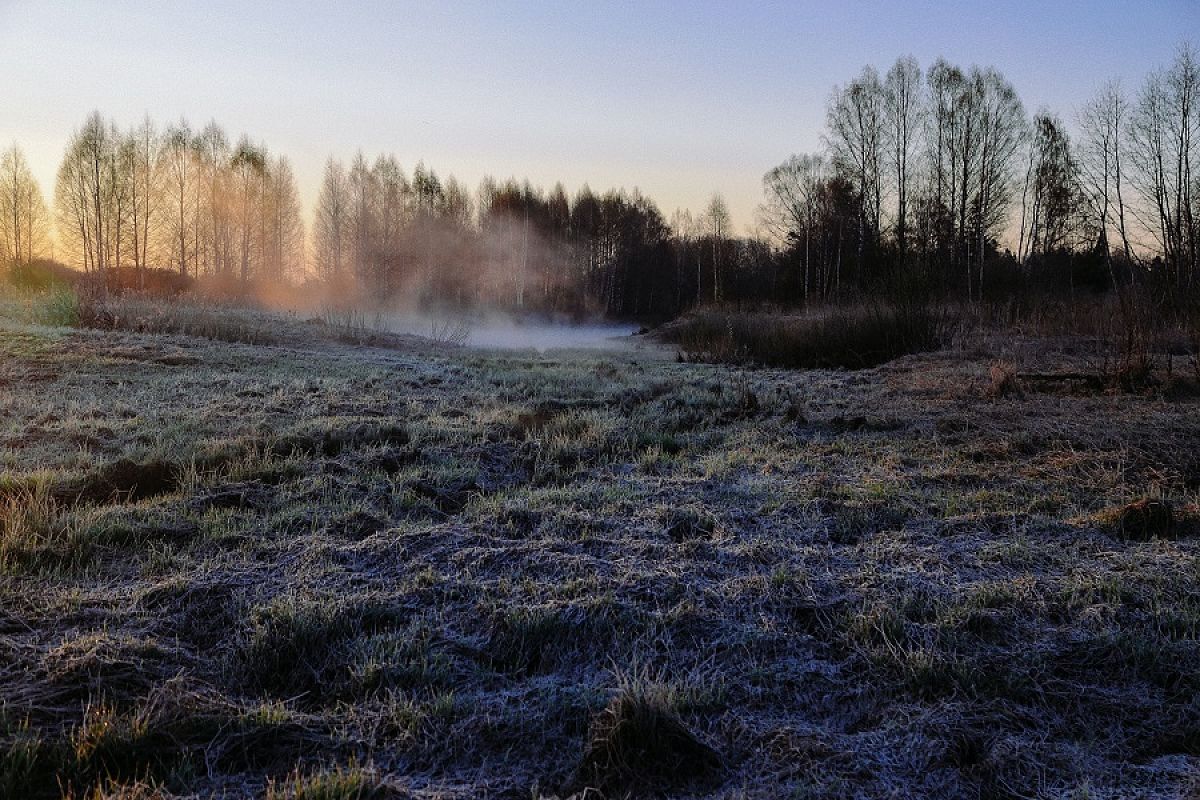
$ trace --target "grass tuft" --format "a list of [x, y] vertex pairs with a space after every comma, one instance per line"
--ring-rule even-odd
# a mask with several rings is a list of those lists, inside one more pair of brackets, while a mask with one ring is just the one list
[[336, 767], [331, 770], [305, 774], [298, 769], [282, 781], [269, 781], [266, 792], [266, 800], [368, 800], [382, 796], [383, 789], [378, 779], [372, 771], [352, 764], [347, 767]]
[[720, 754], [690, 731], [675, 711], [670, 687], [635, 678], [626, 681], [612, 700], [592, 721], [586, 748], [573, 782], [575, 791], [593, 789], [605, 796], [640, 795], [656, 795], [712, 785], [725, 770]]
[[54, 498], [48, 482], [36, 479], [31, 485], [18, 487], [0, 496], [0, 572], [43, 569], [82, 561], [86, 553], [87, 542], [80, 519], [74, 512], [61, 506]]

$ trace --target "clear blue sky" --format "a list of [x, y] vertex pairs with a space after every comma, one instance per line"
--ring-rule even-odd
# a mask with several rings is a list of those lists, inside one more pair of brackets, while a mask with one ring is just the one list
[[641, 187], [668, 215], [677, 207], [701, 208], [714, 190], [725, 193], [739, 228], [752, 223], [763, 173], [791, 153], [818, 148], [826, 100], [833, 85], [850, 79], [868, 62], [885, 69], [898, 55], [913, 54], [924, 68], [939, 55], [960, 64], [994, 64], [1015, 84], [1030, 112], [1044, 106], [1066, 117], [1103, 82], [1115, 76], [1135, 87], [1149, 70], [1167, 64], [1182, 40], [1200, 44], [1200, 0], [1149, 2], [829, 2], [409, 2], [405, 3], [163, 2], [0, 2], [0, 140], [23, 146], [48, 197], [66, 138], [94, 108], [128, 127], [148, 112], [159, 124], [185, 116], [196, 126], [216, 118], [234, 138], [243, 132], [292, 158], [309, 209], [327, 155], [393, 151], [409, 168], [420, 159], [475, 186], [483, 175], [528, 177], [537, 184]]

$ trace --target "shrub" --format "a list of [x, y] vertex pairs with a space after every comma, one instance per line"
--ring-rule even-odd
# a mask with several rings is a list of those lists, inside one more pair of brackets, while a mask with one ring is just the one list
[[82, 274], [62, 264], [47, 259], [39, 259], [30, 263], [14, 265], [4, 276], [8, 283], [16, 289], [34, 292], [49, 292], [61, 289], [68, 289], [81, 281]]
[[999, 361], [992, 364], [989, 369], [989, 382], [986, 393], [989, 397], [997, 398], [1021, 394], [1021, 386], [1015, 366], [1010, 362]]
[[797, 316], [762, 313], [703, 311], [665, 328], [663, 336], [680, 347], [683, 358], [689, 361], [722, 362], [796, 368], [840, 368], [861, 369], [884, 363], [906, 354], [938, 349], [948, 340], [949, 319], [943, 314], [921, 305], [889, 306], [864, 305], [839, 307]]
[[278, 319], [254, 310], [225, 307], [218, 304], [127, 296], [114, 296], [94, 303], [81, 310], [79, 324], [83, 326], [151, 334], [186, 335], [217, 341], [259, 345], [275, 344], [279, 340], [273, 329], [278, 327]]

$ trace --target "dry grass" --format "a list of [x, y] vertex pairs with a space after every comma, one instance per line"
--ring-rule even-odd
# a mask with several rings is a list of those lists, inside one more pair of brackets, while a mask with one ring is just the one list
[[279, 323], [270, 315], [259, 311], [238, 309], [210, 301], [174, 301], [125, 295], [100, 299], [81, 297], [77, 307], [78, 324], [86, 327], [149, 334], [183, 335], [217, 341], [258, 345], [278, 343], [281, 339], [276, 332]]
[[951, 322], [946, 316], [928, 307], [905, 307], [865, 305], [828, 308], [800, 316], [760, 313], [701, 311], [666, 326], [659, 332], [661, 336], [678, 347], [682, 358], [689, 361], [734, 363], [796, 368], [843, 368], [860, 369], [881, 364], [906, 354], [936, 350], [948, 341]]
[[55, 500], [45, 476], [36, 474], [30, 481], [20, 482], [15, 486], [6, 490], [0, 488], [0, 573], [78, 562], [83, 556], [87, 546], [82, 515], [62, 506]]
[[266, 800], [371, 800], [387, 795], [371, 772], [355, 766], [351, 766], [305, 775], [298, 771], [282, 781], [271, 781], [267, 787]]
[[620, 797], [626, 794], [745, 798], [1178, 796], [1187, 793], [1200, 764], [1196, 698], [1200, 661], [1197, 397], [1193, 394], [1050, 391], [1020, 375], [1087, 372], [1094, 354], [1065, 340], [987, 339], [862, 370], [785, 371], [675, 362], [655, 350], [537, 356], [442, 348], [348, 346], [289, 327], [286, 346], [250, 346], [173, 334], [37, 327], [0, 320], [0, 797]]

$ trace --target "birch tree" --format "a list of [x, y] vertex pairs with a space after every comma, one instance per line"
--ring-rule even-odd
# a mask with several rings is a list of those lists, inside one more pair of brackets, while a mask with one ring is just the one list
[[348, 263], [348, 245], [350, 214], [350, 195], [345, 170], [342, 164], [331, 158], [327, 160], [314, 214], [314, 252], [316, 269], [324, 278], [335, 281], [343, 280], [347, 277]]
[[49, 242], [49, 215], [40, 189], [20, 148], [15, 143], [0, 155], [0, 268], [8, 268], [29, 263], [46, 254]]
[[921, 70], [914, 58], [900, 58], [887, 73], [883, 87], [887, 155], [896, 197], [895, 237], [901, 266], [905, 262], [908, 249], [909, 205], [913, 167], [921, 120]]
[[1114, 81], [1109, 83], [1084, 105], [1078, 115], [1080, 133], [1077, 162], [1087, 194], [1088, 202], [1104, 240], [1104, 255], [1111, 272], [1111, 251], [1108, 245], [1110, 241], [1118, 241], [1127, 262], [1133, 262], [1134, 254], [1130, 242], [1126, 203], [1126, 130], [1129, 113], [1128, 103], [1119, 84]]

